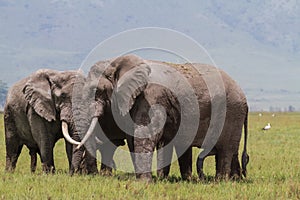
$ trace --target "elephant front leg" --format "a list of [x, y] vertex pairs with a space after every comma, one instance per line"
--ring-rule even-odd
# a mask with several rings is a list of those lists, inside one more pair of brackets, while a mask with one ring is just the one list
[[45, 148], [41, 148], [41, 154], [42, 168], [43, 172], [47, 173], [45, 174], [51, 173], [55, 173], [54, 159], [53, 156], [53, 149], [51, 148], [49, 149]]
[[54, 143], [53, 143], [51, 138], [50, 140], [46, 133], [40, 133], [41, 137], [40, 136], [40, 141], [38, 145], [39, 146], [43, 172], [47, 174], [50, 173], [55, 173], [54, 159], [53, 154]]
[[73, 145], [68, 142], [65, 140], [65, 148], [67, 156], [69, 167], [69, 172], [70, 174], [74, 173], [72, 171], [72, 159]]
[[[152, 163], [153, 153], [155, 146], [155, 142], [150, 138], [143, 138], [135, 137], [134, 140], [134, 156], [136, 176], [139, 179], [144, 179], [148, 181], [152, 181]], [[139, 131], [140, 130], [136, 130], [135, 132]]]
[[113, 158], [113, 156], [117, 148], [118, 147], [114, 144], [110, 142], [109, 142], [106, 144], [101, 145], [99, 149], [101, 154], [101, 164], [100, 173], [104, 175], [112, 175], [112, 168], [115, 168], [115, 164]]

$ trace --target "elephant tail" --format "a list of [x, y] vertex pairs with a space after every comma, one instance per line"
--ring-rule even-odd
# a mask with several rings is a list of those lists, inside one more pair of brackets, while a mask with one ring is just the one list
[[247, 110], [244, 122], [244, 147], [242, 155], [242, 174], [243, 174], [245, 178], [247, 174], [247, 172], [246, 167], [249, 161], [249, 155], [247, 153], [247, 144], [248, 128], [248, 108]]

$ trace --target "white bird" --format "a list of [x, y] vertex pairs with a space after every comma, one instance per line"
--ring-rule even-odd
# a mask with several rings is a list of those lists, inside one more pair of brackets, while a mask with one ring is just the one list
[[263, 116], [262, 115], [262, 113], [259, 113], [259, 117]]
[[271, 127], [270, 123], [269, 123], [261, 130], [269, 130]]
[[275, 117], [275, 114], [272, 114], [272, 117]]

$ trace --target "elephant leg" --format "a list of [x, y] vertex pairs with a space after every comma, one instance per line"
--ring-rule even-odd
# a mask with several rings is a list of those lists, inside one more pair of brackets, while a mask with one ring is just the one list
[[220, 150], [219, 152], [218, 150], [217, 162], [216, 160], [217, 167], [218, 171], [217, 169], [216, 179], [220, 179], [229, 180], [231, 169], [232, 158], [233, 156], [232, 152], [228, 150]]
[[200, 153], [197, 159], [197, 165], [196, 163], [197, 169], [197, 173], [200, 180], [204, 180], [205, 177], [203, 169], [203, 164], [206, 157], [205, 155], [204, 157], [200, 154], [202, 153]]
[[136, 177], [142, 179], [146, 179], [144, 180], [151, 181], [152, 179], [152, 163], [153, 153], [155, 146], [155, 144], [151, 138], [134, 138], [135, 162]]
[[134, 170], [135, 172], [136, 170], [135, 163], [134, 148], [134, 137], [128, 134], [126, 136], [127, 145], [130, 152], [131, 159], [133, 164]]
[[101, 155], [101, 162], [100, 173], [104, 175], [111, 175], [112, 173], [112, 168], [116, 167], [114, 166], [115, 164], [113, 160], [113, 156], [117, 148], [117, 146], [110, 142], [107, 143], [100, 146], [102, 147], [99, 148]]
[[31, 158], [31, 162], [30, 167], [32, 173], [34, 173], [36, 171], [37, 163], [37, 149], [33, 148], [29, 148], [29, 154]]
[[90, 174], [95, 175], [93, 174], [98, 174], [97, 162], [96, 155], [97, 147], [96, 143], [94, 139], [89, 138], [89, 139], [85, 145], [86, 150], [85, 157], [86, 164], [87, 174]]
[[231, 169], [230, 178], [236, 180], [238, 180], [242, 178], [241, 169], [240, 163], [238, 157], [238, 153], [235, 153], [232, 158]]
[[13, 172], [15, 169], [17, 161], [22, 149], [23, 145], [23, 143], [22, 145], [20, 139], [18, 136], [18, 132], [16, 128], [15, 122], [10, 112], [10, 110], [11, 109], [7, 108], [4, 115], [5, 133], [6, 153], [6, 165], [5, 170], [8, 172]]
[[[46, 174], [51, 173], [55, 173], [55, 167], [54, 163], [53, 150], [54, 146], [52, 142], [48, 139], [41, 139], [41, 140], [38, 146], [39, 146], [40, 151], [40, 155], [42, 164], [42, 169]], [[42, 138], [44, 138], [43, 136]]]
[[173, 149], [173, 145], [166, 145], [166, 141], [159, 141], [159, 142], [156, 147], [157, 149], [157, 175], [160, 179], [167, 178], [169, 174], [172, 160]]
[[52, 124], [46, 121], [34, 112], [32, 110], [31, 114], [28, 114], [29, 118], [30, 128], [31, 126], [31, 132], [34, 139], [37, 144], [39, 151], [40, 149], [40, 153], [42, 164], [42, 168], [45, 173], [53, 172], [55, 171], [53, 155], [54, 140], [52, 130]]
[[47, 173], [47, 174], [51, 172], [54, 173], [55, 171], [54, 161], [53, 156], [53, 150], [45, 148], [46, 147], [42, 147], [44, 144], [45, 146], [45, 142], [41, 142], [40, 148], [41, 148], [41, 154], [42, 168], [43, 172]]
[[68, 142], [65, 140], [65, 148], [66, 152], [69, 165], [69, 172], [71, 175], [72, 171], [72, 159], [73, 145]]
[[187, 149], [185, 151], [181, 156], [179, 156], [181, 152], [179, 151], [182, 151], [180, 147], [176, 146], [175, 145], [175, 149], [178, 157], [178, 161], [179, 163], [181, 176], [183, 180], [190, 180], [192, 176], [192, 147], [190, 147]]
[[215, 155], [215, 162], [216, 166], [215, 167], [216, 171], [216, 175], [220, 174], [221, 172], [221, 167], [219, 163], [219, 157], [217, 152]]
[[12, 141], [6, 141], [6, 166], [5, 170], [8, 172], [14, 172], [14, 170], [15, 170], [18, 158], [22, 150], [23, 146], [24, 145], [19, 145], [18, 142]]
[[86, 150], [85, 153], [84, 160], [85, 158], [85, 163], [87, 174], [89, 174], [94, 175], [98, 173], [97, 164], [96, 155], [92, 152], [90, 150]]

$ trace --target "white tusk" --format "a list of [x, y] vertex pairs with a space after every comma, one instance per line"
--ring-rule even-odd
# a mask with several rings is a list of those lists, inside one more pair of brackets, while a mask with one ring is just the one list
[[91, 124], [86, 134], [82, 140], [76, 148], [77, 149], [79, 149], [83, 144], [84, 146], [84, 144], [89, 138], [92, 134], [98, 122], [98, 118], [96, 117], [95, 116], [92, 120]]
[[103, 144], [103, 140], [102, 142], [96, 135], [95, 137], [96, 143], [102, 145]]
[[76, 141], [71, 138], [69, 134], [68, 127], [67, 123], [63, 121], [62, 124], [62, 130], [64, 138], [70, 143], [74, 145], [78, 145], [81, 143], [77, 141]]

